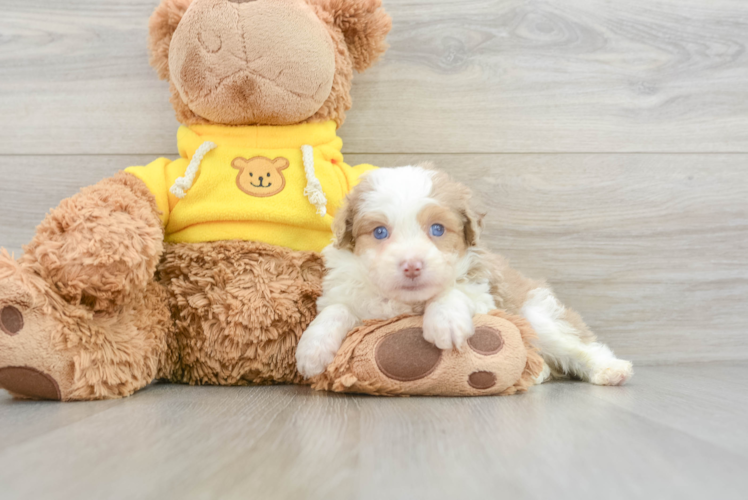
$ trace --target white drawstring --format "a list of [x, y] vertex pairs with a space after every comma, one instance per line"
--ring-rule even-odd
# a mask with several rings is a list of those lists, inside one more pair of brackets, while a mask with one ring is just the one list
[[206, 140], [195, 152], [187, 168], [183, 177], [179, 177], [174, 183], [174, 185], [170, 188], [170, 192], [178, 198], [183, 199], [186, 195], [186, 190], [191, 188], [204, 156], [209, 152], [218, 146], [214, 143]]
[[327, 214], [326, 208], [327, 200], [320, 183], [315, 174], [314, 159], [314, 151], [312, 146], [308, 145], [301, 146], [303, 157], [303, 162], [307, 181], [307, 185], [303, 193], [317, 209], [317, 214], [323, 217]]

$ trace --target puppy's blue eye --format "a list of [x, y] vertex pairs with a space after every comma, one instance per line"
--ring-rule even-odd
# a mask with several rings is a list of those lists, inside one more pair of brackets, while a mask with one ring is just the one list
[[385, 239], [389, 236], [389, 232], [388, 231], [385, 227], [381, 226], [375, 229], [373, 233], [374, 237], [379, 240]]
[[443, 225], [439, 224], [433, 224], [431, 227], [431, 235], [435, 237], [439, 237], [443, 235], [445, 231], [445, 229]]

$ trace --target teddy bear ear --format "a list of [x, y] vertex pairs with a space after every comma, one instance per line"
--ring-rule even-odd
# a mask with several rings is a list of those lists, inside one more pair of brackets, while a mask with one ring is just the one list
[[382, 9], [381, 0], [309, 0], [331, 16], [334, 26], [343, 33], [354, 67], [359, 73], [371, 67], [383, 53], [387, 50], [386, 37], [392, 26], [391, 17]]
[[155, 68], [160, 79], [169, 80], [169, 65], [168, 61], [170, 44], [174, 33], [180, 21], [193, 1], [194, 0], [162, 0], [160, 4], [151, 16], [149, 24], [149, 40], [150, 62], [151, 66]]
[[248, 167], [250, 162], [248, 160], [244, 158], [238, 157], [233, 160], [231, 164], [234, 169], [238, 169], [240, 170]]
[[290, 164], [288, 159], [282, 157], [278, 157], [271, 161], [272, 164], [278, 171], [283, 170], [289, 167]]

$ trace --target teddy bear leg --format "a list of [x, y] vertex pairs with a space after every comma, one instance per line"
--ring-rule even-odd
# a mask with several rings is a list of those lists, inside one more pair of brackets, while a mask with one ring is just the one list
[[0, 385], [18, 397], [38, 399], [69, 400], [101, 399], [125, 396], [154, 379], [163, 350], [170, 320], [165, 291], [152, 279], [162, 248], [162, 232], [153, 199], [139, 180], [125, 173], [91, 187], [64, 201], [45, 218], [22, 257], [16, 261], [4, 251], [0, 254]]
[[423, 338], [423, 317], [405, 317], [383, 322], [373, 322], [350, 333], [344, 342], [335, 359], [323, 375], [313, 378], [312, 385], [316, 389], [388, 395], [425, 395], [448, 396], [506, 395], [527, 390], [542, 371], [542, 359], [532, 344], [535, 336], [528, 323], [521, 318], [498, 311], [486, 315], [478, 315], [474, 317], [476, 331], [463, 350], [441, 350]]
[[316, 314], [316, 301], [322, 290], [323, 261], [319, 253], [299, 252], [262, 243], [239, 241], [220, 241], [194, 244], [168, 244], [159, 269], [159, 276], [168, 293], [175, 324], [174, 335], [169, 337], [169, 358], [159, 376], [173, 382], [200, 385], [237, 385], [302, 382], [302, 378], [296, 370], [295, 351], [299, 338]]
[[93, 313], [84, 306], [70, 304], [53, 291], [43, 279], [25, 270], [4, 251], [0, 255], [0, 386], [18, 398], [68, 401], [106, 399], [128, 396], [154, 379], [165, 351], [167, 334], [171, 325], [165, 290], [155, 282], [148, 285], [144, 294], [113, 313]]
[[44, 218], [31, 242], [25, 248], [19, 262], [24, 269], [44, 279], [55, 292], [72, 305], [80, 304], [95, 312], [114, 311], [131, 297], [140, 295], [152, 279], [163, 250], [163, 230], [155, 199], [143, 182], [129, 174], [122, 172], [85, 189], [63, 201]]

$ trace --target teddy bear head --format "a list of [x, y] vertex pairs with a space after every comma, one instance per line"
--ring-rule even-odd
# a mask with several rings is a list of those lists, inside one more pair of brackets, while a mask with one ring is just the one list
[[381, 7], [381, 0], [163, 0], [150, 20], [150, 42], [151, 62], [161, 78], [170, 81], [171, 100], [180, 122], [187, 125], [208, 123], [228, 125], [286, 125], [334, 120], [341, 125], [351, 104], [350, 89], [354, 69], [360, 72], [371, 66], [386, 49], [385, 38], [391, 27], [391, 20]]

